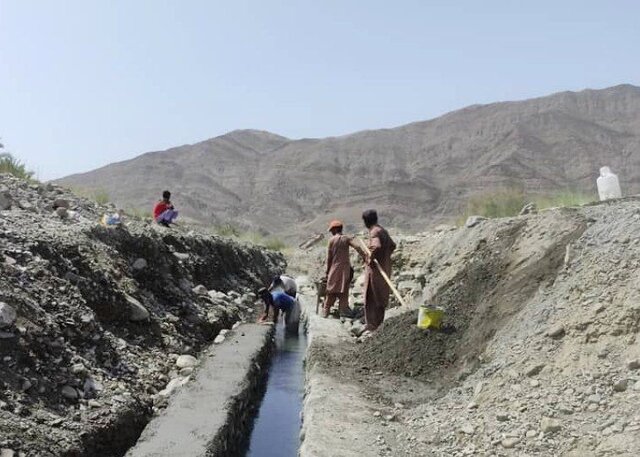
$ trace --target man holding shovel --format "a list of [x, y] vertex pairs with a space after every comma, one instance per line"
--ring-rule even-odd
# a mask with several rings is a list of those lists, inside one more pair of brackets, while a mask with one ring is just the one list
[[366, 260], [364, 296], [365, 322], [365, 330], [372, 331], [376, 330], [384, 320], [385, 311], [389, 301], [390, 287], [379, 270], [382, 269], [387, 277], [391, 277], [391, 255], [397, 246], [386, 230], [378, 224], [378, 216], [376, 210], [365, 210], [362, 216], [364, 224], [369, 231], [369, 239], [368, 248], [370, 252]]
[[350, 261], [350, 247], [354, 249], [364, 258], [366, 254], [356, 242], [352, 236], [343, 235], [343, 223], [338, 220], [332, 220], [329, 225], [329, 230], [332, 236], [329, 241], [327, 258], [326, 279], [326, 298], [324, 304], [323, 317], [328, 317], [332, 307], [337, 300], [339, 304], [339, 312], [341, 317], [353, 317], [353, 312], [349, 306], [349, 290], [354, 273]]

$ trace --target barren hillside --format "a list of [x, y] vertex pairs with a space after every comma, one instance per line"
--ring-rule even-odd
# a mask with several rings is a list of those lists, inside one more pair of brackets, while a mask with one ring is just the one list
[[570, 188], [595, 194], [594, 183], [600, 165], [610, 165], [620, 174], [624, 193], [640, 192], [640, 88], [628, 84], [605, 89], [565, 92], [530, 100], [468, 107], [429, 121], [415, 123], [391, 129], [365, 131], [335, 138], [290, 140], [270, 133], [250, 130], [237, 131], [199, 143], [146, 154], [90, 172], [63, 178], [60, 183], [71, 186], [106, 190], [115, 202], [124, 207], [149, 208], [163, 188], [173, 189], [176, 203], [185, 215], [208, 223], [221, 224], [231, 221], [242, 226], [289, 235], [323, 229], [327, 217], [338, 216], [353, 224], [364, 207], [376, 207], [382, 211], [389, 226], [417, 230], [456, 216], [471, 195], [514, 184], [523, 186], [527, 192], [544, 193]]

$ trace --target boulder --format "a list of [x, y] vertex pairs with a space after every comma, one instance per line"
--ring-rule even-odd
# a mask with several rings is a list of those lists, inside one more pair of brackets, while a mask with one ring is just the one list
[[74, 387], [67, 385], [62, 388], [62, 389], [61, 393], [63, 397], [69, 400], [76, 400], [79, 396], [77, 391]]
[[129, 316], [129, 320], [136, 322], [148, 320], [150, 316], [149, 312], [138, 300], [131, 296], [125, 293], [125, 297], [128, 303], [130, 312]]
[[519, 214], [520, 215], [537, 214], [538, 211], [536, 203], [530, 202], [525, 205], [521, 210]]
[[558, 432], [561, 428], [561, 424], [559, 420], [545, 417], [541, 421], [540, 427], [541, 431], [547, 434]]
[[197, 360], [194, 356], [188, 355], [181, 355], [177, 358], [176, 362], [176, 366], [180, 369], [187, 368], [191, 368], [197, 365]]
[[133, 269], [138, 271], [146, 269], [148, 265], [148, 262], [143, 258], [138, 258], [133, 262], [132, 267]]
[[487, 218], [482, 216], [481, 216], [476, 215], [468, 217], [468, 218], [465, 224], [466, 227], [469, 228], [475, 227], [483, 221], [487, 220]]
[[70, 204], [68, 200], [60, 198], [59, 198], [55, 200], [54, 199], [53, 206], [52, 204], [54, 210], [58, 210], [56, 209], [60, 208], [70, 209]]
[[12, 326], [15, 322], [17, 318], [17, 313], [13, 307], [3, 302], [0, 302], [0, 328], [7, 328]]
[[552, 327], [546, 332], [547, 336], [556, 339], [562, 338], [565, 334], [565, 329], [563, 324], [557, 324]]
[[55, 209], [55, 212], [60, 219], [68, 219], [69, 217], [69, 213], [67, 208], [61, 207], [59, 207]]
[[203, 285], [198, 285], [192, 289], [195, 294], [203, 296], [208, 295], [208, 289]]
[[0, 210], [7, 210], [11, 209], [12, 205], [12, 200], [10, 194], [7, 192], [0, 192]]

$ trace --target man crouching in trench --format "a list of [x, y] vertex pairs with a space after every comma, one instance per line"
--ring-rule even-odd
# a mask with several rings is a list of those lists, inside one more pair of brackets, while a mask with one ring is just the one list
[[264, 314], [260, 317], [259, 322], [267, 322], [269, 315], [269, 309], [273, 307], [273, 323], [277, 326], [280, 312], [284, 312], [284, 320], [286, 333], [292, 335], [298, 335], [299, 322], [301, 314], [301, 310], [298, 298], [292, 297], [283, 291], [278, 289], [272, 292], [265, 288], [258, 290], [258, 295], [263, 301], [265, 305]]

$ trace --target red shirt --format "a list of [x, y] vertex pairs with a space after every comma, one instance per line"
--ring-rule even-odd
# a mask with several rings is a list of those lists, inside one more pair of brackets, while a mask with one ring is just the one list
[[163, 213], [167, 210], [172, 208], [172, 204], [170, 202], [168, 203], [163, 200], [160, 200], [155, 206], [153, 211], [154, 219], [156, 219]]

